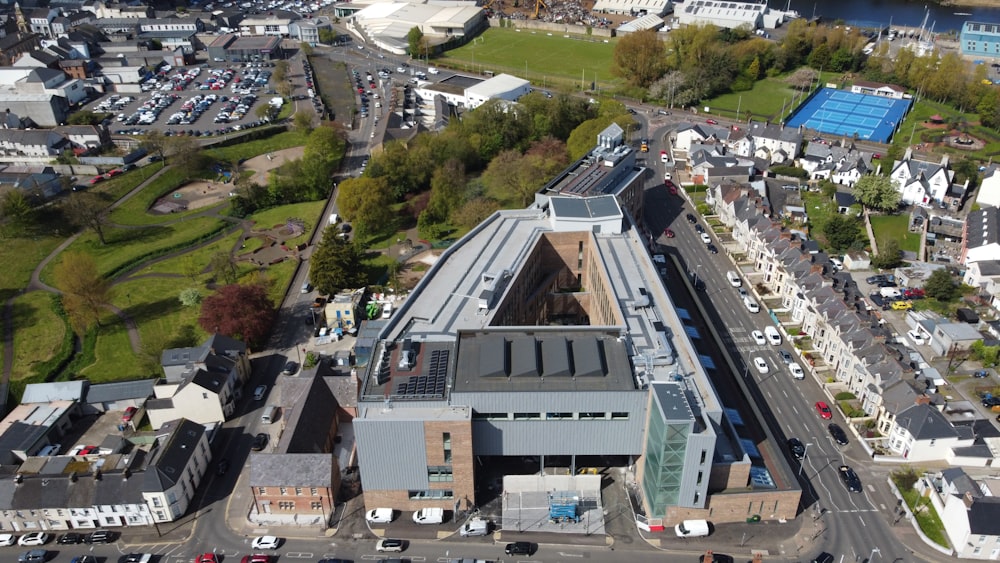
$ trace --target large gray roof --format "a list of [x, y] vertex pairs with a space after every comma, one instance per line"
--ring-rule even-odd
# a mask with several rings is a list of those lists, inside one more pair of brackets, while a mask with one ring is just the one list
[[620, 217], [622, 213], [613, 195], [586, 198], [556, 197], [551, 198], [552, 213], [557, 217], [563, 217], [597, 219], [603, 218]]
[[332, 453], [314, 454], [272, 454], [252, 453], [250, 457], [250, 474], [249, 483], [250, 487], [271, 486], [304, 487], [330, 487], [333, 473], [334, 458]]
[[151, 461], [144, 475], [142, 491], [155, 492], [164, 491], [170, 488], [180, 480], [191, 458], [195, 453], [198, 444], [205, 432], [204, 426], [185, 419], [180, 419], [163, 424], [161, 430], [168, 428], [171, 432], [168, 438], [151, 453]]
[[105, 403], [133, 399], [145, 399], [153, 395], [153, 388], [157, 382], [153, 379], [138, 380], [114, 382], [90, 385], [86, 393], [85, 402], [91, 404]]
[[63, 400], [80, 400], [84, 394], [84, 386], [88, 383], [83, 380], [74, 381], [39, 383], [27, 384], [21, 402], [22, 404], [33, 403], [48, 403], [52, 401]]
[[938, 410], [926, 404], [921, 404], [910, 407], [897, 416], [896, 423], [907, 430], [917, 440], [925, 440], [951, 438], [957, 436], [954, 428]]

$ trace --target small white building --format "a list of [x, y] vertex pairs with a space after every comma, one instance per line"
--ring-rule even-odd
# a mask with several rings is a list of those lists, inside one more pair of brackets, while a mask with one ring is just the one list
[[531, 91], [530, 81], [508, 74], [501, 74], [465, 89], [466, 108], [473, 109], [492, 99], [499, 99], [514, 102]]
[[1000, 171], [1000, 167], [993, 165], [986, 170], [978, 191], [976, 198], [976, 202], [981, 206], [1000, 207]]
[[746, 26], [753, 30], [764, 27], [764, 16], [767, 10], [766, 4], [762, 4], [738, 2], [723, 2], [710, 0], [683, 2], [679, 9], [675, 9], [675, 13], [681, 25], [699, 25], [710, 24], [722, 28], [733, 29]]
[[204, 475], [212, 458], [211, 451], [205, 427], [188, 420], [180, 419], [164, 424], [161, 430], [168, 434], [150, 453], [150, 461], [147, 469], [143, 476], [143, 497], [151, 512], [153, 520], [157, 522], [170, 522], [185, 514]]
[[856, 81], [851, 88], [851, 92], [856, 93], [884, 97], [894, 99], [903, 99], [905, 95], [905, 89], [897, 85], [863, 81]]
[[909, 205], [929, 204], [931, 202], [941, 202], [948, 192], [955, 174], [950, 168], [948, 156], [944, 156], [939, 164], [920, 160], [913, 158], [912, 149], [907, 149], [903, 159], [894, 162], [890, 176], [897, 184], [902, 196], [901, 203]]

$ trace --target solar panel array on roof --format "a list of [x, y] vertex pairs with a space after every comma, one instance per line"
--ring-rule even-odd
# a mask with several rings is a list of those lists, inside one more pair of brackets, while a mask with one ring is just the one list
[[399, 377], [395, 387], [394, 395], [398, 398], [433, 396], [441, 396], [445, 392], [449, 358], [450, 358], [450, 350], [432, 350], [426, 364], [426, 373], [407, 377]]

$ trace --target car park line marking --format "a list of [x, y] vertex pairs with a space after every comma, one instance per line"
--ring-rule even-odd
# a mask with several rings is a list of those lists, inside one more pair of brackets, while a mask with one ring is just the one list
[[314, 553], [296, 552], [288, 552], [284, 554], [284, 557], [291, 558], [312, 558]]
[[563, 557], [575, 557], [582, 558], [585, 556], [582, 554], [573, 554], [561, 552], [558, 552], [558, 556], [559, 555]]

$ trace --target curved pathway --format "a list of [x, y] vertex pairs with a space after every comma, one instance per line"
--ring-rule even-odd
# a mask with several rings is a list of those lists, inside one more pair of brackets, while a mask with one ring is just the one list
[[[28, 285], [16, 295], [6, 300], [2, 312], [4, 330], [3, 335], [3, 355], [2, 378], [0, 378], [0, 398], [6, 399], [13, 366], [14, 350], [14, 299], [30, 292], [39, 291], [60, 294], [60, 290], [47, 284], [40, 279], [41, 272], [58, 256], [77, 240], [86, 231], [84, 230], [70, 236], [39, 263], [32, 272]], [[126, 281], [150, 277], [180, 277], [180, 274], [160, 273], [132, 275], [138, 270], [159, 262], [173, 258], [214, 243], [238, 230], [242, 232], [245, 239], [253, 223], [247, 220], [223, 215], [219, 213], [226, 204], [219, 204], [208, 208], [198, 213], [159, 223], [156, 225], [171, 225], [195, 217], [213, 216], [233, 224], [218, 234], [195, 245], [186, 247], [145, 262], [120, 274], [112, 283], [113, 286]], [[132, 351], [137, 355], [141, 352], [142, 342], [136, 321], [125, 311], [113, 305], [106, 307], [120, 318], [127, 332]], [[170, 165], [165, 166], [109, 206], [109, 212], [119, 207], [144, 189], [151, 182], [164, 173]], [[108, 223], [112, 227], [126, 229], [146, 228], [150, 225], [127, 225], [115, 223]], [[240, 247], [242, 240], [238, 240], [229, 252], [236, 252]], [[202, 273], [209, 271], [207, 266]]]

